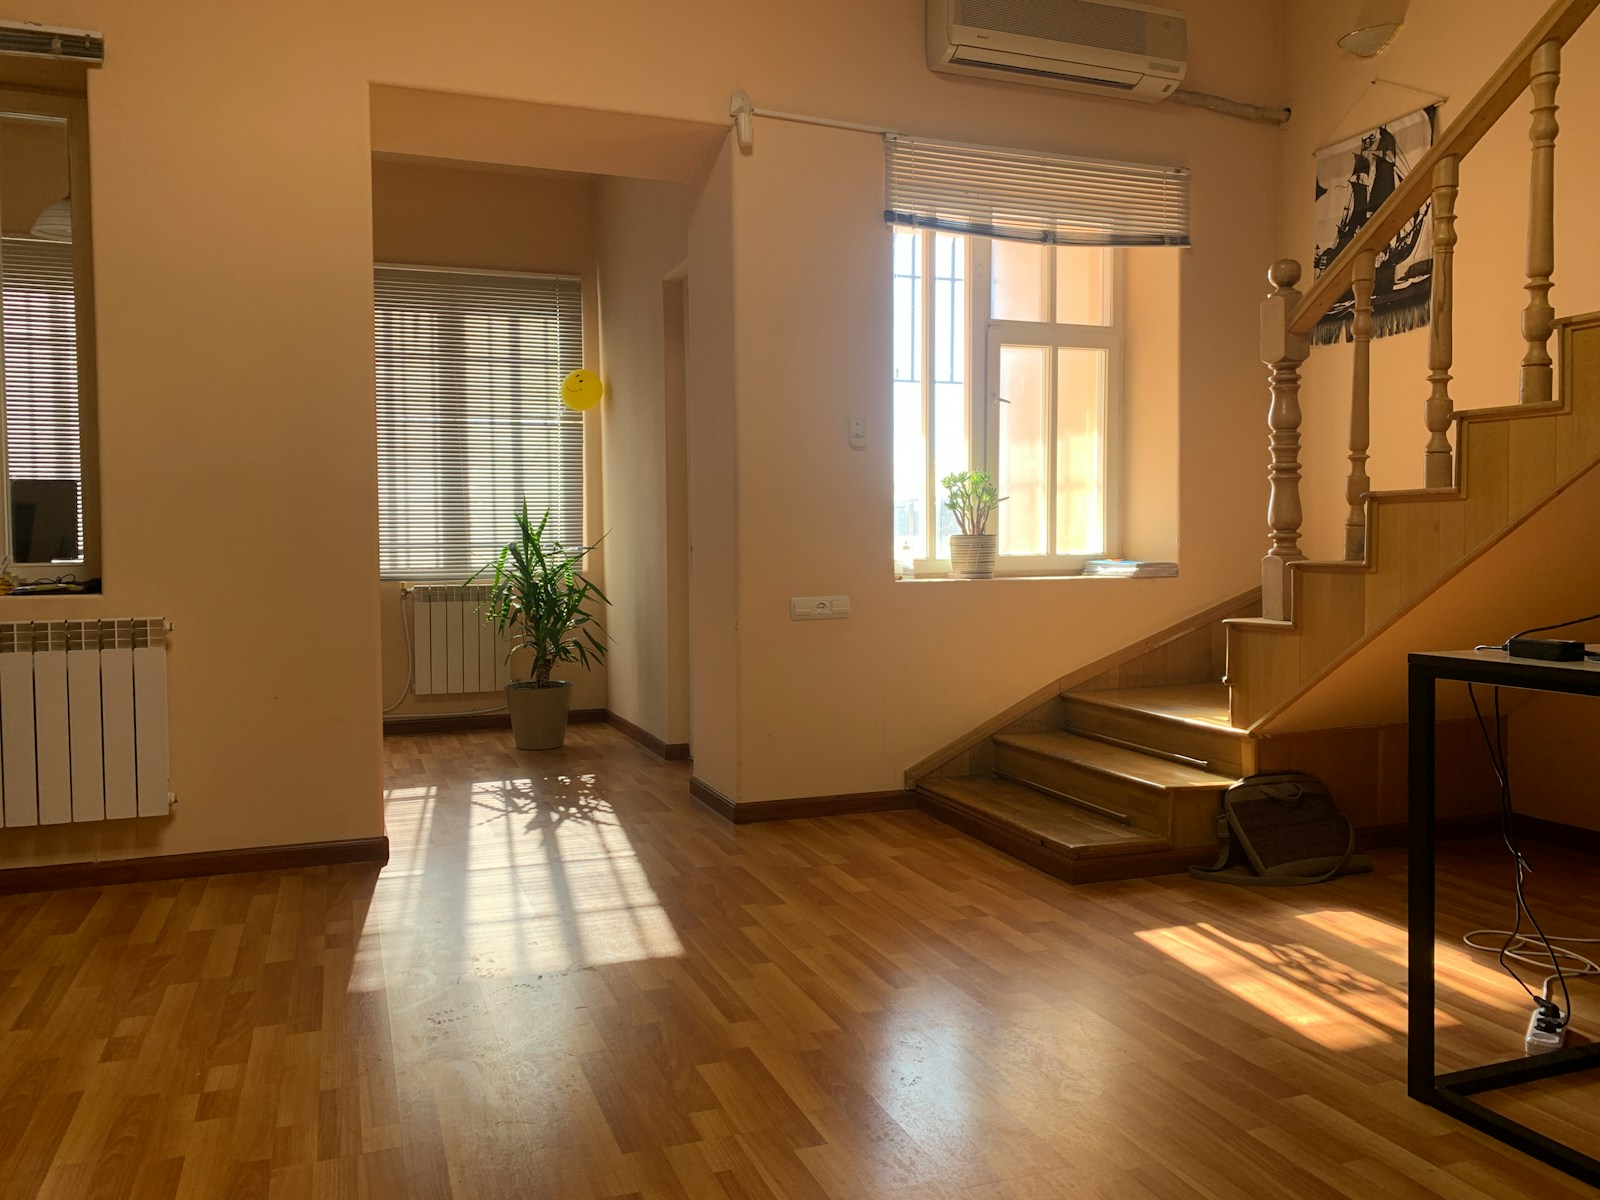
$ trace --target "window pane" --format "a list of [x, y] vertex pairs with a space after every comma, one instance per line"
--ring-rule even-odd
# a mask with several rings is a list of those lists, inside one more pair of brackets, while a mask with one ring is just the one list
[[937, 514], [937, 539], [933, 558], [949, 558], [949, 537], [959, 532], [954, 515], [944, 505], [945, 491], [937, 483], [950, 473], [967, 470], [969, 464], [968, 449], [968, 430], [965, 387], [942, 384], [935, 387], [935, 460], [934, 477], [936, 494], [933, 499]]
[[67, 120], [60, 118], [0, 115], [0, 160], [6, 164], [0, 183], [0, 214], [5, 221], [0, 249], [4, 368], [6, 449], [10, 489], [13, 561], [25, 563], [72, 562], [83, 558], [77, 335], [71, 213]]
[[1047, 346], [1000, 346], [999, 379], [999, 441], [998, 486], [1002, 495], [1008, 497], [999, 509], [999, 553], [1006, 555], [1037, 555], [1046, 554], [1050, 500], [1048, 422], [1048, 380], [1051, 350]]
[[1064, 324], [1100, 325], [1109, 323], [1105, 302], [1105, 283], [1110, 251], [1100, 247], [1060, 246], [1055, 248], [1056, 272], [1055, 321]]
[[1041, 322], [1050, 320], [1047, 298], [1047, 270], [1049, 263], [1044, 245], [997, 239], [991, 242], [991, 319]]
[[912, 561], [926, 557], [927, 517], [927, 460], [922, 371], [923, 309], [922, 234], [895, 229], [893, 237], [893, 409], [894, 507], [893, 548], [896, 561]]
[[969, 463], [966, 370], [967, 334], [966, 239], [940, 233], [935, 239], [934, 314], [935, 381], [933, 398], [935, 495], [930, 502], [937, 515], [937, 535], [933, 558], [948, 558], [950, 534], [958, 532], [953, 514], [943, 505], [943, 493], [936, 482], [948, 474], [966, 469]]
[[524, 499], [533, 517], [551, 512], [550, 534], [568, 548], [582, 545], [583, 417], [559, 402], [560, 380], [582, 365], [581, 297], [577, 279], [494, 275], [383, 267], [376, 271], [377, 422], [379, 461], [380, 570], [385, 577], [423, 576], [464, 578], [485, 564], [515, 532], [515, 512]]
[[1060, 482], [1056, 492], [1056, 553], [1075, 556], [1103, 554], [1105, 550], [1105, 458], [1104, 425], [1107, 353], [1097, 349], [1063, 348], [1057, 350], [1057, 470]]

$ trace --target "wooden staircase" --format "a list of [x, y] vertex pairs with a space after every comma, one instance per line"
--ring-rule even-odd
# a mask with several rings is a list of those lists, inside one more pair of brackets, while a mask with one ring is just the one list
[[1284, 619], [1250, 618], [1227, 622], [1231, 718], [1241, 728], [1258, 728], [1345, 655], [1408, 609], [1425, 602], [1435, 586], [1513, 530], [1534, 511], [1600, 464], [1600, 313], [1558, 321], [1556, 330], [1562, 367], [1558, 400], [1454, 413], [1456, 481], [1449, 487], [1365, 494], [1365, 554], [1343, 562], [1294, 561], [1288, 567], [1289, 586]]
[[[1274, 288], [1262, 307], [1262, 355], [1270, 374], [1269, 552], [1262, 563], [1262, 588], [1052, 685], [906, 773], [925, 811], [1073, 883], [1171, 872], [1214, 857], [1221, 794], [1243, 774], [1290, 765], [1270, 735], [1272, 718], [1461, 570], [1600, 463], [1600, 314], [1556, 320], [1548, 301], [1554, 262], [1554, 115], [1562, 47], [1600, 0], [1557, 0], [1410, 174], [1302, 297], [1299, 264], [1281, 259], [1268, 274]], [[1526, 345], [1518, 405], [1455, 414], [1451, 397], [1454, 213], [1461, 161], [1525, 91], [1533, 95], [1527, 306], [1519, 319]], [[1367, 475], [1373, 292], [1380, 255], [1401, 226], [1430, 204], [1434, 254], [1423, 488], [1374, 494]], [[1316, 323], [1349, 291], [1353, 359], [1344, 562], [1311, 562], [1300, 552], [1299, 377]], [[1559, 349], [1559, 385], [1547, 342], [1554, 335]], [[1330, 764], [1342, 768], [1336, 730]]]
[[1053, 693], [994, 728], [915, 782], [921, 808], [1046, 871], [1075, 883], [1167, 873], [1214, 858], [1221, 794], [1255, 763], [1250, 735], [1230, 725], [1228, 691], [1221, 681], [1222, 615], [1255, 606], [1253, 594], [1162, 635], [1094, 674], [1063, 679]]

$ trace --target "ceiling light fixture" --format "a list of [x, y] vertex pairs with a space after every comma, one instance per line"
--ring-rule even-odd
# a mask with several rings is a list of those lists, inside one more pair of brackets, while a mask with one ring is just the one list
[[62, 243], [70, 243], [72, 239], [72, 217], [70, 195], [48, 205], [40, 214], [30, 229], [30, 235], [37, 240]]
[[1372, 58], [1381, 53], [1390, 43], [1401, 25], [1398, 20], [1365, 25], [1349, 32], [1338, 39], [1339, 47], [1361, 58]]

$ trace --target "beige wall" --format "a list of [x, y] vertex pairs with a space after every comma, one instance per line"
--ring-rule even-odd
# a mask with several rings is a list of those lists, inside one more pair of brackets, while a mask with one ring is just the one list
[[690, 281], [687, 299], [689, 590], [689, 638], [693, 651], [688, 667], [695, 776], [730, 798], [737, 793], [740, 752], [738, 597], [740, 586], [737, 544], [739, 519], [735, 455], [737, 422], [734, 354], [741, 318], [735, 302], [735, 243], [733, 221], [733, 186], [736, 151], [729, 139], [693, 186], [688, 235]]
[[[671, 580], [670, 530], [682, 528], [687, 504], [681, 472], [669, 483], [669, 388], [663, 280], [686, 262], [690, 192], [685, 185], [612, 178], [598, 185], [598, 210], [602, 372], [607, 394], [600, 410], [605, 430], [603, 476], [605, 494], [607, 589], [613, 604], [605, 619], [611, 637], [608, 664], [609, 707], [615, 713], [669, 743], [687, 742], [688, 721], [685, 665], [670, 653], [669, 620], [687, 606], [683, 579]], [[672, 395], [681, 408], [681, 363], [679, 385]]]
[[[596, 248], [595, 182], [585, 178], [566, 178], [375, 159], [372, 168], [373, 255], [376, 262], [574, 275], [582, 279], [586, 366], [598, 364], [598, 282]], [[400, 581], [380, 584], [384, 707], [395, 705], [392, 716], [398, 719], [486, 709], [504, 705], [499, 692], [443, 699], [407, 693], [407, 642], [402, 618]], [[586, 417], [585, 487], [588, 508], [585, 536], [594, 538], [602, 521], [598, 416]], [[605, 665], [586, 671], [580, 667], [563, 667], [556, 676], [574, 680], [573, 709], [606, 708]], [[595, 562], [597, 578], [604, 582], [603, 563]]]
[[1157, 561], [1176, 561], [1179, 556], [1179, 433], [1184, 415], [1180, 406], [1180, 355], [1183, 339], [1181, 315], [1181, 266], [1184, 255], [1160, 248], [1133, 248], [1122, 252], [1122, 319], [1125, 329], [1123, 390], [1124, 409], [1120, 440], [1121, 479], [1125, 501], [1121, 507], [1119, 556]]
[[[1595, 748], [1600, 727], [1600, 698], [1541, 694], [1514, 712], [1509, 721], [1507, 748], [1515, 809], [1538, 818], [1600, 831], [1600, 803], [1595, 784], [1597, 765]], [[1595, 638], [1592, 628], [1588, 633], [1579, 632], [1577, 636]]]
[[[355, 837], [381, 832], [381, 655], [372, 405], [370, 82], [721, 123], [732, 87], [748, 87], [759, 105], [895, 126], [923, 134], [1192, 166], [1196, 247], [1185, 255], [1181, 293], [1179, 505], [1184, 575], [1176, 581], [892, 585], [881, 532], [888, 518], [887, 239], [881, 225], [880, 147], [868, 136], [760, 124], [755, 156], [722, 150], [701, 181], [690, 223], [689, 359], [696, 773], [745, 799], [893, 787], [905, 764], [1078, 663], [1244, 587], [1261, 550], [1260, 379], [1254, 344], [1260, 269], [1279, 249], [1275, 132], [1206, 113], [932, 75], [923, 65], [921, 0], [810, 7], [734, 3], [582, 5], [465, 0], [443, 14], [437, 3], [216, 5], [190, 0], [39, 0], [29, 18], [104, 31], [109, 65], [91, 76], [100, 351], [106, 595], [100, 599], [13, 601], [16, 617], [135, 613], [172, 617], [172, 751], [179, 812], [166, 822], [0, 838], [6, 861], [40, 861]], [[1192, 0], [1192, 86], [1264, 103], [1282, 98], [1277, 5], [1269, 0]], [[849, 591], [861, 614], [849, 622], [795, 627], [783, 612], [788, 594]], [[849, 457], [842, 422], [853, 411], [872, 417], [873, 449]], [[308, 588], [331, 620], [304, 620]]]
[[[1271, 172], [1272, 131], [1211, 117], [1184, 134], [1185, 116], [1121, 106], [1105, 112], [1097, 137], [1122, 140], [1116, 153], [1194, 166], [1194, 249], [1183, 252], [1177, 304], [1184, 328], [1176, 363], [1180, 441], [1174, 457], [1183, 573], [1177, 580], [1121, 581], [1075, 579], [895, 582], [886, 543], [890, 505], [889, 312], [889, 236], [873, 203], [882, 191], [882, 144], [869, 135], [757, 120], [755, 153], [736, 164], [734, 195], [738, 483], [739, 801], [872, 791], [898, 787], [904, 767], [1059, 675], [1249, 586], [1260, 550], [1261, 487], [1243, 468], [1256, 456], [1246, 440], [1257, 427], [1254, 306], [1258, 289], [1246, 263], [1272, 241], [1266, 198], [1252, 221], [1250, 199], [1231, 192], [1219, 164]], [[795, 624], [788, 617], [789, 596], [833, 593], [852, 596], [850, 620]], [[865, 416], [871, 445], [861, 454], [845, 441], [848, 418]]]
[[[1359, 9], [1358, 0], [1288, 5], [1288, 76], [1294, 118], [1283, 136], [1280, 177], [1283, 210], [1278, 254], [1311, 263], [1313, 150], [1424, 105], [1429, 99], [1398, 84], [1450, 97], [1440, 110], [1441, 134], [1548, 6], [1543, 0], [1411, 0], [1403, 28], [1381, 57], [1365, 62], [1334, 48]], [[1529, 100], [1526, 96], [1474, 150], [1462, 167], [1457, 229], [1453, 393], [1458, 409], [1515, 403], [1523, 344], [1520, 335], [1528, 181]], [[1560, 95], [1562, 129], [1557, 151], [1557, 267], [1552, 301], [1561, 315], [1600, 309], [1600, 243], [1587, 234], [1600, 173], [1600, 74], [1600, 21], [1591, 20], [1567, 47]], [[1311, 557], [1342, 557], [1351, 352], [1344, 346], [1313, 349], [1302, 395], [1306, 548]], [[1377, 488], [1421, 487], [1428, 334], [1426, 328], [1373, 343], [1373, 426], [1370, 473]], [[1265, 411], [1265, 381], [1257, 387]]]

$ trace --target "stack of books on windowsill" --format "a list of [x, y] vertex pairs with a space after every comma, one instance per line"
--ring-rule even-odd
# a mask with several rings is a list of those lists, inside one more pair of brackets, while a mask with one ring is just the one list
[[1085, 563], [1082, 574], [1087, 577], [1134, 578], [1169, 577], [1178, 575], [1178, 564], [1171, 562], [1161, 562], [1125, 559], [1091, 559]]

